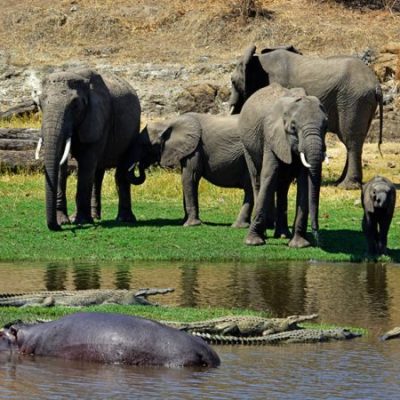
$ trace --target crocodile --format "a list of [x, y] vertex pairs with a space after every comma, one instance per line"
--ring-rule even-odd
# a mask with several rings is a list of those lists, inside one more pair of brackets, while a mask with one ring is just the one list
[[326, 342], [336, 340], [345, 340], [360, 337], [361, 333], [356, 333], [344, 328], [318, 329], [305, 328], [303, 329], [297, 329], [261, 336], [253, 336], [247, 337], [227, 335], [212, 334], [201, 332], [191, 331], [190, 333], [194, 336], [200, 337], [208, 343], [216, 345], [262, 345], [286, 343], [309, 343]]
[[380, 339], [383, 341], [392, 339], [400, 337], [400, 327], [396, 327], [387, 332], [383, 335], [382, 335]]
[[118, 289], [100, 289], [78, 290], [48, 291], [41, 291], [29, 293], [21, 293], [17, 294], [9, 293], [0, 293], [0, 306], [12, 306], [16, 307], [39, 306], [43, 307], [60, 306], [66, 306], [75, 307], [105, 304], [136, 305], [157, 305], [148, 301], [146, 297], [150, 296], [169, 293], [175, 290], [172, 288], [147, 288], [138, 290]]
[[268, 318], [257, 316], [228, 316], [197, 322], [190, 323], [170, 321], [160, 321], [169, 326], [177, 328], [191, 333], [217, 335], [240, 337], [261, 336], [265, 336], [280, 332], [289, 331], [299, 329], [297, 324], [303, 322], [313, 320], [317, 318], [319, 314], [313, 314], [309, 315], [294, 315], [283, 318]]

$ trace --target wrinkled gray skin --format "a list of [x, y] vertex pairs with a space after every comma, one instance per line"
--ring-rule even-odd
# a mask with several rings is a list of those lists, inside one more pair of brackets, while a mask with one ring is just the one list
[[217, 367], [220, 363], [220, 359], [213, 349], [201, 339], [193, 337], [186, 333], [147, 319], [119, 314], [103, 313], [76, 313], [55, 321], [30, 325], [14, 325], [0, 333], [0, 350], [11, 351], [17, 348], [20, 354], [56, 357], [65, 359], [144, 366], [192, 367]]
[[181, 166], [185, 217], [184, 218], [184, 226], [193, 226], [201, 224], [199, 216], [198, 188], [201, 177], [217, 186], [231, 188], [239, 188], [244, 190], [243, 205], [236, 220], [232, 227], [249, 227], [253, 203], [253, 193], [237, 128], [238, 116], [220, 116], [196, 113], [187, 113], [167, 122], [157, 123], [151, 123], [140, 133], [139, 142], [142, 147], [137, 147], [140, 155], [142, 165], [148, 165], [158, 161], [162, 167], [172, 168]]
[[[277, 99], [270, 95], [278, 90], [276, 85], [261, 89], [251, 96], [244, 105], [239, 118], [239, 129], [256, 201], [254, 216], [244, 243], [251, 245], [260, 245], [265, 244], [265, 231], [268, 219], [271, 218], [271, 206], [274, 200], [274, 193], [277, 192], [278, 204], [276, 227], [276, 237], [286, 233], [287, 220], [281, 220], [280, 216], [286, 216], [282, 209], [287, 206], [287, 193], [291, 180], [296, 177], [297, 185], [296, 214], [292, 233], [293, 237], [289, 242], [289, 246], [299, 248], [306, 247], [311, 244], [306, 238], [308, 214], [310, 209], [312, 231], [317, 240], [318, 226], [319, 197], [321, 178], [321, 165], [324, 158], [325, 147], [324, 142], [327, 124], [327, 116], [320, 101], [315, 96], [284, 96]], [[304, 153], [307, 161], [311, 166], [307, 169], [300, 160], [300, 152]]]
[[362, 228], [367, 240], [368, 248], [368, 252], [372, 255], [387, 254], [387, 237], [394, 212], [396, 197], [396, 190], [394, 184], [386, 177], [376, 176], [362, 186], [361, 200], [364, 210], [362, 224]]
[[[115, 179], [119, 198], [117, 221], [134, 222], [135, 218], [131, 209], [131, 201], [130, 184], [127, 177], [127, 155], [140, 131], [140, 104], [135, 90], [124, 80], [114, 75], [108, 74], [100, 75], [91, 69], [77, 69], [68, 71], [52, 73], [44, 80], [40, 103], [43, 113], [41, 130], [44, 143], [44, 157], [46, 188], [46, 209], [47, 225], [50, 230], [61, 230], [61, 224], [69, 223], [66, 198], [67, 162], [60, 166], [60, 162], [66, 145], [67, 139], [71, 137], [71, 154], [78, 162], [78, 171], [76, 201], [76, 213], [72, 220], [75, 224], [93, 223], [93, 218], [101, 218], [101, 207], [100, 192], [105, 169], [116, 167]], [[145, 180], [144, 172], [134, 183], [139, 184]]]
[[307, 94], [318, 97], [327, 111], [328, 117], [328, 131], [336, 133], [347, 149], [347, 155], [345, 167], [338, 181], [341, 187], [348, 189], [361, 187], [362, 178], [362, 165], [361, 158], [363, 144], [378, 104], [380, 105], [380, 132], [379, 145], [382, 140], [382, 91], [375, 75], [372, 70], [357, 58], [341, 56], [324, 58], [304, 56], [291, 46], [286, 48], [272, 49], [263, 49], [260, 54], [255, 54], [256, 48], [254, 45], [248, 48], [238, 62], [232, 76], [232, 88], [231, 97], [229, 102], [233, 113], [239, 113], [245, 101], [257, 90], [274, 82], [288, 88], [300, 87], [304, 88]]

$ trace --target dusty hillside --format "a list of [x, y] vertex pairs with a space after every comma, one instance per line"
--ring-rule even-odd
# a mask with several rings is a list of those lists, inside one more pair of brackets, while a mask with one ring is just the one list
[[62, 67], [78, 65], [93, 66], [100, 71], [113, 70], [128, 79], [139, 92], [145, 117], [156, 117], [178, 112], [192, 111], [215, 112], [223, 111], [229, 94], [230, 73], [237, 58], [249, 44], [254, 43], [259, 47], [292, 44], [306, 54], [359, 54], [369, 47], [378, 55], [384, 45], [400, 38], [400, 13], [384, 8], [373, 10], [358, 7], [352, 8], [342, 4], [357, 4], [361, 1], [307, 0], [254, 0], [255, 7], [247, 18], [244, 14], [243, 0], [64, 0], [55, 2], [50, 0], [0, 0], [0, 112], [31, 96], [32, 85], [50, 71]]
[[18, 0], [12, 1], [0, 0], [0, 48], [8, 53], [13, 63], [33, 65], [43, 64], [58, 65], [75, 60], [85, 60], [94, 64], [98, 58], [105, 58], [115, 64], [127, 62], [177, 62], [182, 63], [197, 62], [200, 57], [209, 56], [215, 61], [233, 60], [244, 47], [253, 42], [263, 46], [291, 43], [307, 53], [332, 54], [347, 54], [363, 51], [367, 46], [377, 50], [388, 41], [397, 40], [400, 35], [400, 16], [385, 9], [378, 10], [352, 9], [332, 1], [308, 0], [256, 0], [256, 15], [247, 19], [243, 17], [242, 0], [92, 0], [65, 0], [56, 2], [49, 0]]

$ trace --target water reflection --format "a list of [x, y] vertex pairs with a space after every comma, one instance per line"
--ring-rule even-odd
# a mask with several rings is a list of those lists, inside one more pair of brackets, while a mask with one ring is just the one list
[[78, 264], [73, 266], [74, 274], [74, 286], [76, 290], [95, 289], [99, 289], [101, 285], [100, 284], [101, 278], [100, 280], [101, 271], [99, 265], [92, 265]]
[[355, 342], [328, 343], [321, 345], [257, 346], [223, 346], [216, 348], [222, 360], [220, 368], [204, 371], [195, 371], [188, 369], [140, 368], [118, 365], [106, 365], [37, 357], [23, 357], [5, 361], [0, 354], [0, 398], [73, 399], [105, 398], [120, 399], [145, 398], [156, 399], [174, 398], [185, 399], [352, 399], [397, 399], [400, 388], [398, 366], [399, 346], [392, 342], [373, 346], [365, 340]]
[[54, 263], [49, 263], [46, 268], [45, 277], [45, 285], [46, 289], [50, 291], [59, 290], [65, 290], [66, 288], [65, 284], [67, 279], [67, 266], [65, 265]]
[[224, 346], [215, 348], [223, 361], [221, 367], [214, 370], [202, 371], [136, 368], [64, 361], [51, 359], [11, 356], [0, 353], [0, 398], [125, 398], [144, 397], [151, 398], [242, 399], [255, 398], [296, 399], [344, 398], [351, 399], [369, 398], [390, 399], [397, 398], [400, 388], [398, 366], [400, 354], [399, 341], [379, 342], [378, 335], [400, 323], [400, 264], [267, 263], [143, 263], [47, 263], [0, 263], [0, 292], [19, 292], [37, 290], [112, 288], [174, 287], [176, 292], [157, 297], [155, 301], [164, 304], [199, 307], [236, 307], [270, 311], [279, 316], [300, 313], [319, 313], [321, 322], [367, 327], [371, 332], [368, 337], [347, 342], [306, 345], [268, 346], [264, 347]]
[[118, 265], [116, 268], [114, 284], [116, 289], [126, 289], [126, 290], [131, 288], [130, 283], [130, 282], [132, 278], [131, 268], [127, 265]]
[[0, 292], [20, 292], [36, 290], [86, 289], [99, 288], [117, 288], [172, 287], [176, 289], [174, 293], [158, 296], [155, 301], [164, 304], [193, 307], [206, 307], [247, 308], [270, 311], [273, 315], [280, 316], [299, 313], [319, 313], [321, 322], [326, 322], [364, 326], [369, 328], [382, 330], [396, 322], [400, 324], [400, 313], [397, 306], [400, 301], [400, 269], [398, 264], [383, 264], [285, 263], [217, 263], [109, 263], [105, 264], [77, 263], [53, 263], [48, 264], [12, 263], [0, 263], [0, 275], [8, 278], [0, 280]]

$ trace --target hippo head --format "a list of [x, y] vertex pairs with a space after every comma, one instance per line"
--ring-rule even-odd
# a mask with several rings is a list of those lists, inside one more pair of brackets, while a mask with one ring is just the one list
[[7, 329], [4, 329], [0, 330], [0, 351], [10, 351], [16, 344], [16, 337], [11, 330]]

